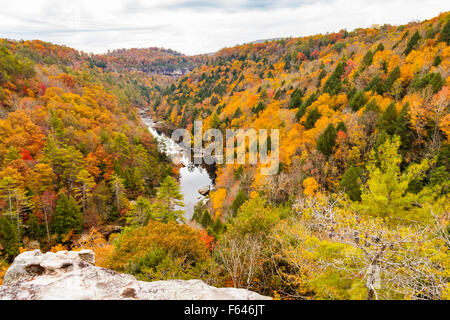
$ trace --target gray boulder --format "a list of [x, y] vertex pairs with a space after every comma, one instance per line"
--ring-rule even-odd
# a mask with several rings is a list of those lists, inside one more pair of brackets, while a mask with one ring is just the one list
[[203, 187], [199, 189], [198, 188], [198, 193], [202, 195], [203, 196], [207, 196], [210, 192], [210, 186], [208, 185]]
[[15, 260], [4, 276], [4, 285], [0, 287], [0, 300], [120, 300], [125, 299], [148, 300], [236, 300], [266, 300], [270, 298], [248, 290], [235, 288], [216, 288], [208, 285], [200, 280], [173, 280], [149, 282], [138, 281], [131, 275], [121, 274], [111, 270], [95, 266], [95, 255], [91, 250], [71, 251], [60, 251], [56, 253], [48, 252], [44, 254], [39, 250], [21, 253]]

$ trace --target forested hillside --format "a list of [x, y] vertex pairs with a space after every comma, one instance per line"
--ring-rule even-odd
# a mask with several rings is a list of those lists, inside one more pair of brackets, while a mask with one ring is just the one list
[[[383, 26], [370, 29], [359, 29], [352, 32], [342, 31], [338, 33], [252, 44], [222, 50], [206, 64], [181, 79], [174, 91], [165, 96], [158, 110], [160, 118], [169, 118], [180, 127], [190, 127], [194, 119], [203, 118], [207, 127], [228, 128], [281, 128], [281, 153], [282, 169], [278, 178], [288, 185], [274, 184], [280, 186], [280, 192], [273, 192], [279, 199], [269, 198], [270, 202], [284, 202], [294, 193], [303, 192], [296, 185], [299, 181], [284, 181], [283, 177], [295, 177], [299, 180], [309, 177], [314, 180], [309, 191], [336, 191], [340, 180], [347, 171], [353, 172], [367, 161], [371, 150], [384, 142], [387, 137], [398, 135], [401, 140], [402, 169], [408, 164], [435, 157], [439, 159], [433, 167], [448, 167], [448, 139], [449, 135], [448, 94], [449, 58], [447, 17], [443, 15], [435, 19], [421, 23], [412, 23], [406, 26]], [[266, 193], [264, 178], [255, 177], [254, 189]]]
[[[280, 170], [276, 176], [261, 176], [256, 166], [223, 165], [219, 168], [215, 191], [211, 195], [211, 204], [206, 208], [199, 208], [196, 217], [220, 241], [215, 250], [236, 285], [249, 286], [267, 293], [273, 290], [291, 297], [335, 298], [361, 298], [365, 288], [370, 299], [377, 294], [384, 298], [440, 298], [448, 291], [449, 262], [448, 249], [450, 125], [449, 102], [450, 25], [448, 13], [430, 20], [401, 26], [386, 25], [301, 38], [292, 38], [223, 49], [202, 66], [179, 80], [177, 87], [163, 98], [157, 110], [158, 115], [182, 127], [192, 128], [193, 119], [204, 119], [203, 128], [276, 128], [280, 129]], [[214, 225], [223, 220], [232, 221], [224, 235]], [[381, 289], [375, 279], [381, 270]], [[255, 256], [247, 256], [253, 248]]]
[[[134, 274], [141, 280], [201, 278], [211, 285], [244, 287], [281, 299], [448, 299], [450, 295], [449, 215], [450, 137], [449, 89], [450, 81], [450, 13], [444, 13], [434, 19], [397, 26], [386, 25], [327, 34], [247, 44], [224, 49], [211, 56], [188, 57], [156, 48], [121, 50], [95, 56], [40, 41], [0, 41], [0, 248], [4, 265], [36, 239], [44, 249], [94, 248], [99, 265]], [[192, 221], [183, 221], [181, 194], [175, 177], [177, 172], [157, 150], [155, 142], [139, 120], [136, 109], [148, 110], [153, 118], [192, 131], [193, 120], [203, 120], [203, 128], [280, 129], [280, 167], [276, 175], [261, 176], [258, 165], [218, 165], [215, 186], [206, 203], [197, 204]], [[100, 231], [108, 225], [125, 227], [120, 234], [109, 237]], [[165, 77], [166, 70], [194, 69], [180, 78]]]
[[87, 56], [75, 50], [38, 41], [18, 42], [3, 40], [0, 44], [0, 185], [0, 250], [3, 257], [10, 261], [30, 240], [38, 240], [44, 250], [58, 244], [69, 245], [86, 229], [96, 226], [120, 223], [129, 205], [129, 201], [142, 195], [153, 196], [163, 178], [172, 174], [172, 168], [158, 151], [154, 140], [138, 117], [136, 107], [148, 106], [151, 80], [142, 75], [128, 72], [123, 74], [104, 72], [100, 69], [90, 67]]

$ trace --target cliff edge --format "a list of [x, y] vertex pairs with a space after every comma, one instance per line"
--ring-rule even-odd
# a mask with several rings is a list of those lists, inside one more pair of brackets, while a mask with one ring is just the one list
[[0, 300], [8, 300], [12, 299], [21, 300], [120, 300], [125, 299], [148, 300], [267, 300], [272, 298], [247, 290], [235, 288], [216, 288], [208, 285], [200, 280], [171, 280], [150, 282], [138, 281], [131, 275], [117, 273], [112, 270], [95, 266], [95, 255], [91, 250], [48, 252], [44, 254], [39, 250], [35, 250], [22, 253], [17, 257], [3, 278], [4, 285], [0, 287]]

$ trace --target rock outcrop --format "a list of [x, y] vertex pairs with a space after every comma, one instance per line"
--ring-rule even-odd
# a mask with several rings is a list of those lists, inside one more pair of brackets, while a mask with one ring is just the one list
[[48, 252], [44, 254], [39, 250], [35, 250], [22, 253], [17, 257], [3, 278], [4, 285], [0, 287], [0, 299], [53, 300], [69, 299], [74, 300], [116, 300], [129, 299], [152, 300], [202, 300], [206, 299], [215, 300], [229, 299], [234, 300], [265, 300], [270, 298], [245, 289], [229, 288], [217, 288], [210, 286], [199, 280], [173, 280], [149, 282], [138, 281], [131, 275], [121, 274], [111, 270], [95, 266], [95, 255], [91, 250], [71, 251], [60, 251], [56, 253]]

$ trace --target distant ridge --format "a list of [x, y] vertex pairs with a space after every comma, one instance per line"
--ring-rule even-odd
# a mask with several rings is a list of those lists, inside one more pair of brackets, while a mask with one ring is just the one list
[[267, 41], [268, 42], [272, 41], [276, 41], [281, 40], [286, 38], [284, 37], [280, 37], [278, 38], [274, 38], [264, 39], [256, 40], [248, 43], [253, 44], [263, 43]]

